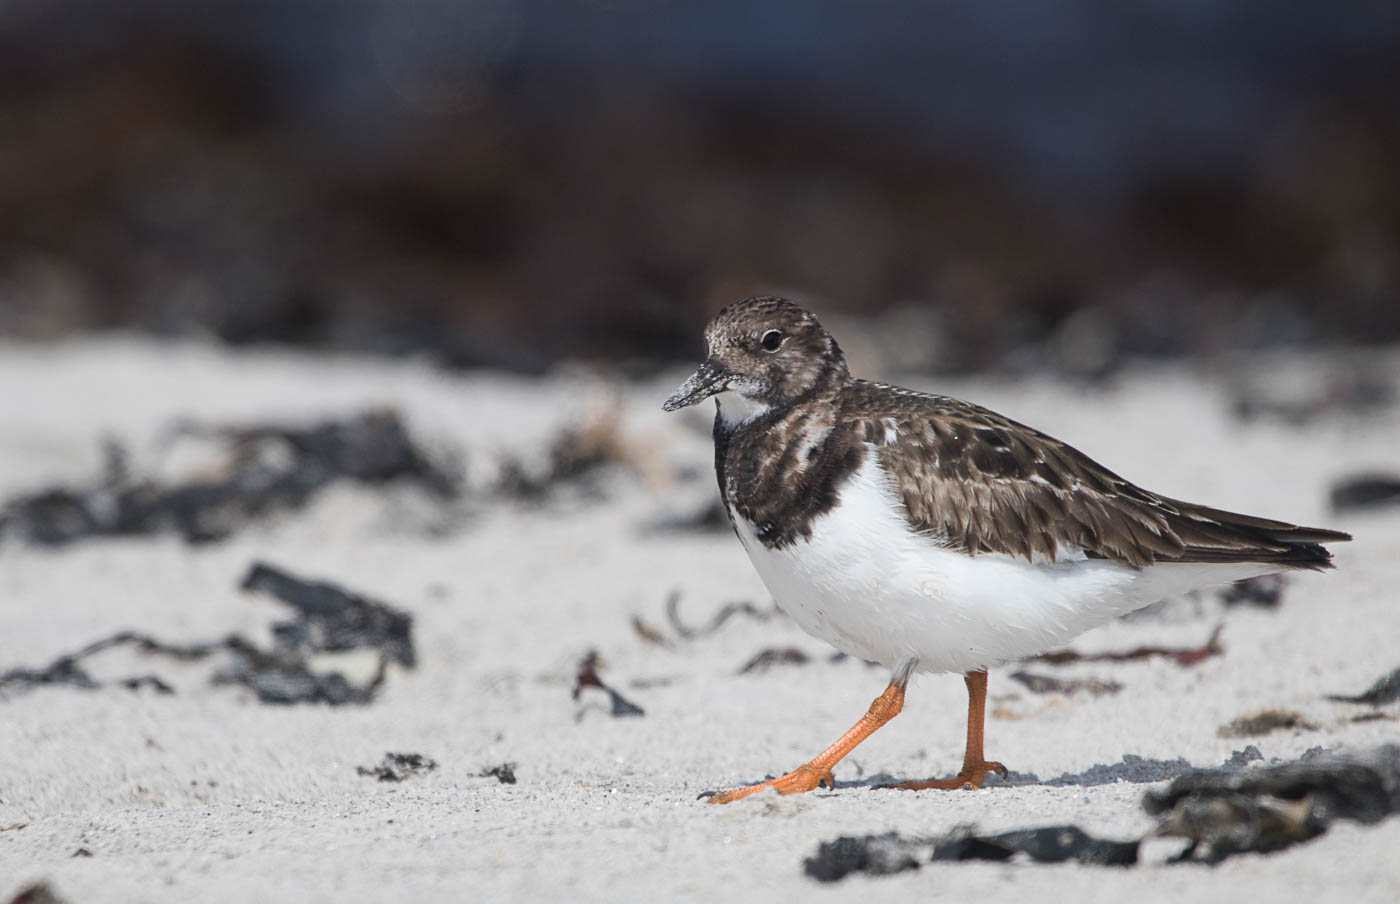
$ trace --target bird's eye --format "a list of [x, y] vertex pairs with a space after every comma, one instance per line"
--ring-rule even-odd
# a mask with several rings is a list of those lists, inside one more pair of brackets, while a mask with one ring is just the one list
[[763, 334], [760, 340], [760, 344], [765, 350], [772, 351], [776, 351], [780, 346], [783, 340], [783, 334], [778, 330], [774, 329], [770, 329]]

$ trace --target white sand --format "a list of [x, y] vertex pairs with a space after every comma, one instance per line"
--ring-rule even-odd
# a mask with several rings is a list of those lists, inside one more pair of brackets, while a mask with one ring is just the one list
[[[264, 707], [242, 689], [206, 685], [208, 668], [114, 653], [91, 664], [100, 677], [155, 671], [177, 684], [178, 694], [45, 687], [0, 700], [0, 901], [40, 878], [68, 901], [627, 900], [880, 900], [1400, 900], [1400, 818], [1370, 828], [1338, 823], [1322, 838], [1271, 856], [1241, 856], [1215, 868], [1152, 863], [1125, 870], [1068, 866], [953, 864], [823, 886], [803, 876], [802, 860], [836, 835], [891, 831], [930, 836], [968, 823], [990, 831], [1072, 821], [1097, 836], [1126, 838], [1150, 829], [1139, 784], [900, 794], [852, 786], [787, 799], [769, 795], [718, 808], [696, 802], [696, 793], [785, 771], [821, 749], [861, 714], [887, 676], [856, 661], [827, 662], [828, 649], [784, 622], [734, 619], [715, 635], [664, 649], [644, 643], [630, 626], [633, 614], [669, 634], [663, 600], [679, 588], [685, 619], [696, 625], [729, 600], [769, 601], [730, 535], [643, 537], [644, 522], [703, 502], [713, 486], [704, 416], [663, 416], [658, 404], [684, 373], [640, 386], [611, 386], [567, 372], [538, 382], [492, 375], [448, 376], [414, 365], [104, 339], [45, 347], [0, 346], [0, 496], [87, 477], [98, 467], [97, 438], [119, 436], [147, 462], [153, 436], [176, 415], [215, 421], [342, 415], [371, 404], [398, 405], [418, 437], [465, 450], [474, 487], [489, 484], [500, 453], [539, 455], [552, 431], [616, 399], [650, 480], [612, 478], [610, 499], [526, 510], [472, 501], [464, 528], [442, 539], [426, 534], [437, 513], [414, 490], [333, 489], [307, 510], [256, 526], [221, 544], [192, 548], [171, 537], [89, 541], [55, 551], [0, 545], [0, 669], [40, 664], [119, 628], [138, 628], [173, 641], [261, 633], [282, 607], [234, 589], [254, 559], [376, 596], [415, 614], [420, 668], [392, 674], [381, 700], [365, 708]], [[969, 382], [938, 385], [1066, 438], [1127, 476], [1173, 496], [1355, 532], [1357, 542], [1337, 548], [1337, 572], [1292, 579], [1281, 610], [1225, 609], [1212, 597], [1099, 629], [1076, 642], [1081, 651], [1201, 642], [1223, 620], [1226, 654], [1189, 669], [1162, 660], [1034, 670], [1121, 681], [1117, 696], [1035, 696], [994, 669], [987, 754], [1046, 779], [1133, 754], [1213, 766], [1253, 741], [1267, 757], [1291, 758], [1314, 746], [1357, 751], [1397, 738], [1394, 703], [1379, 721], [1351, 722], [1366, 708], [1325, 701], [1324, 693], [1357, 693], [1400, 663], [1400, 510], [1336, 518], [1324, 510], [1330, 480], [1358, 469], [1398, 465], [1400, 411], [1371, 420], [1333, 414], [1304, 429], [1231, 421], [1225, 380], [1180, 368], [1144, 369], [1102, 391], [1067, 385]], [[961, 759], [963, 682], [946, 676], [917, 679], [903, 715], [836, 769], [842, 783], [879, 772], [902, 779], [952, 774]], [[581, 719], [569, 693], [575, 661], [592, 646], [608, 660], [604, 677], [648, 711], [643, 719], [612, 719], [592, 695]], [[1219, 738], [1218, 726], [1268, 706], [1296, 710], [1316, 727], [1247, 739]], [[355, 774], [390, 750], [424, 753], [441, 768], [395, 786]], [[800, 646], [813, 663], [739, 677], [739, 666], [768, 646]], [[505, 760], [518, 763], [515, 786], [477, 774]], [[701, 472], [689, 482], [656, 479], [676, 464]], [[1260, 360], [1248, 372], [1271, 381], [1283, 365]], [[1145, 850], [1157, 862], [1174, 848], [1159, 841]], [[1378, 365], [1400, 371], [1400, 353]]]

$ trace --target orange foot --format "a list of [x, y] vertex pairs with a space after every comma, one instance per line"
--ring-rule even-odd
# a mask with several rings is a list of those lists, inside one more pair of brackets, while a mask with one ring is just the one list
[[710, 793], [701, 797], [707, 797], [707, 802], [713, 804], [725, 804], [774, 787], [782, 795], [807, 792], [821, 786], [835, 789], [834, 778], [829, 768], [823, 773], [808, 763], [785, 775], [756, 784], [735, 789]]
[[991, 762], [983, 761], [978, 767], [965, 766], [958, 775], [950, 779], [921, 781], [913, 781], [877, 786], [882, 789], [916, 790], [950, 790], [963, 788], [980, 789], [983, 785], [986, 775], [992, 771], [1005, 778], [1008, 773], [1006, 767], [999, 762]]

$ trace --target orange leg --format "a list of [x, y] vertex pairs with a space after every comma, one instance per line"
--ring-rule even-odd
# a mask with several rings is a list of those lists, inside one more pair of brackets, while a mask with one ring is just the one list
[[875, 731], [896, 716], [902, 709], [909, 672], [905, 669], [895, 677], [883, 693], [873, 701], [867, 713], [837, 741], [815, 758], [786, 775], [753, 785], [715, 793], [708, 797], [708, 803], [723, 804], [772, 788], [784, 795], [809, 791], [821, 785], [835, 788], [832, 768], [852, 750]]
[[984, 759], [983, 745], [987, 674], [985, 670], [968, 672], [964, 677], [969, 697], [967, 738], [963, 766], [958, 775], [950, 779], [915, 782], [906, 782], [882, 787], [906, 790], [942, 789], [947, 790], [966, 787], [981, 788], [988, 772], [995, 772], [1002, 776], [1008, 774], [1006, 769], [1000, 762], [989, 762]]

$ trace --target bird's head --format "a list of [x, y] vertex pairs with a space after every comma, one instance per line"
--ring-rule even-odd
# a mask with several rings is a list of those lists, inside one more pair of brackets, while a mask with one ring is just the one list
[[664, 410], [673, 411], [717, 396], [720, 415], [728, 423], [740, 423], [775, 408], [782, 408], [843, 384], [848, 378], [844, 356], [838, 344], [809, 311], [790, 301], [775, 297], [753, 297], [721, 309], [705, 330], [708, 353], [705, 362], [663, 403]]

